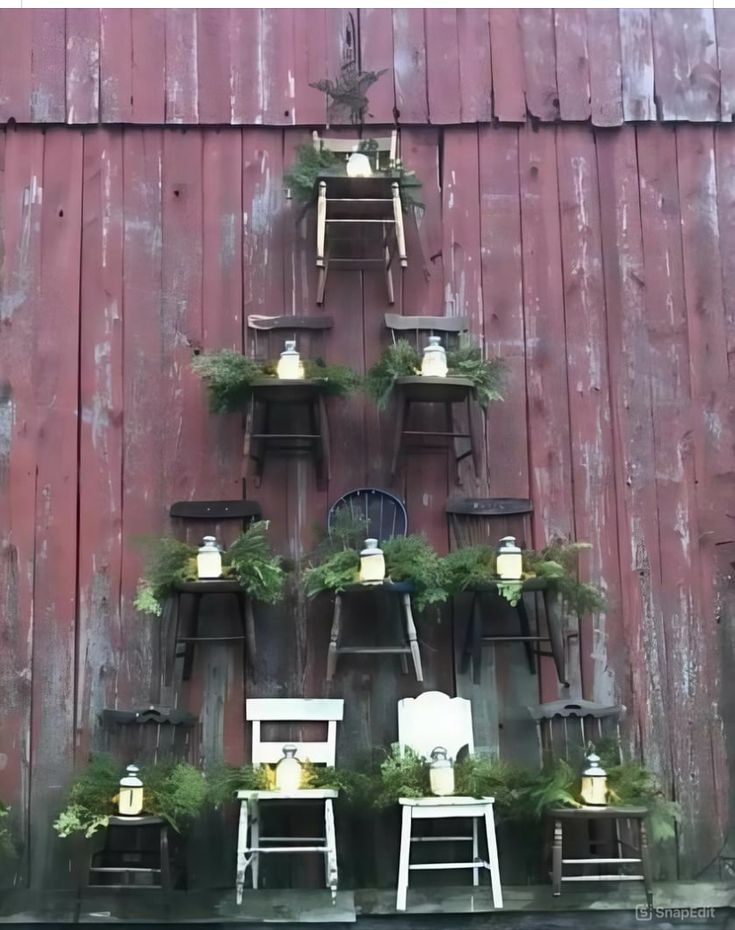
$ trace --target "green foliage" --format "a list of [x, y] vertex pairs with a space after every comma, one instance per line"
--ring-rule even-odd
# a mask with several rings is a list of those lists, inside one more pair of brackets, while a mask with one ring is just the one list
[[265, 766], [254, 766], [249, 764], [241, 766], [220, 765], [207, 773], [207, 785], [209, 802], [215, 807], [219, 807], [233, 800], [237, 791], [242, 790], [269, 790], [272, 786]]
[[655, 776], [638, 761], [629, 761], [607, 767], [609, 796], [612, 803], [626, 805], [642, 805], [648, 808], [651, 834], [653, 843], [674, 839], [676, 835], [676, 824], [680, 816], [679, 804], [666, 798]]
[[[250, 396], [254, 381], [276, 376], [276, 361], [256, 361], [232, 350], [226, 349], [217, 352], [200, 354], [192, 359], [192, 369], [203, 378], [207, 385], [210, 410], [216, 413], [238, 412], [243, 410]], [[360, 375], [345, 365], [328, 365], [321, 359], [304, 359], [304, 372], [306, 379], [322, 381], [326, 395], [343, 396], [354, 392], [360, 384]]]
[[296, 159], [294, 163], [284, 176], [285, 185], [290, 189], [293, 197], [304, 204], [310, 202], [314, 196], [314, 189], [317, 178], [321, 173], [336, 171], [344, 167], [345, 161], [336, 154], [324, 148], [317, 148], [311, 143], [306, 143], [299, 146], [296, 152]]
[[382, 545], [385, 557], [387, 575], [393, 582], [410, 581], [414, 587], [413, 599], [417, 610], [423, 610], [427, 605], [441, 603], [447, 600], [447, 592], [445, 584], [445, 575], [442, 560], [424, 537], [419, 535], [410, 535], [405, 537], [398, 537], [385, 541]]
[[[487, 360], [483, 358], [481, 348], [471, 345], [466, 345], [447, 351], [448, 376], [465, 378], [472, 382], [473, 394], [480, 405], [485, 409], [492, 400], [502, 400], [502, 390], [505, 374], [505, 363], [499, 359]], [[422, 357], [418, 350], [406, 339], [398, 339], [384, 350], [379, 360], [370, 368], [365, 377], [366, 392], [375, 400], [380, 410], [385, 408], [397, 379], [420, 373]]]
[[[110, 816], [116, 813], [120, 777], [124, 772], [109, 756], [97, 755], [92, 757], [86, 770], [77, 776], [70, 788], [67, 805], [53, 825], [60, 837], [66, 837], [77, 831], [89, 838], [100, 828], [107, 825]], [[202, 773], [187, 763], [165, 762], [144, 767], [140, 775], [144, 785], [144, 811], [148, 814], [163, 817], [176, 831], [198, 814], [206, 800], [206, 784]]]
[[495, 573], [496, 552], [492, 547], [483, 545], [465, 547], [454, 551], [445, 556], [443, 560], [447, 588], [450, 595], [455, 595], [470, 587], [488, 582]]
[[447, 363], [449, 375], [468, 379], [472, 382], [474, 396], [482, 408], [486, 409], [491, 401], [502, 400], [502, 390], [505, 379], [506, 369], [505, 363], [500, 359], [485, 360], [481, 350], [478, 346], [466, 345], [447, 350]]
[[380, 358], [368, 371], [365, 377], [365, 387], [367, 392], [375, 401], [379, 409], [385, 409], [397, 378], [411, 376], [420, 373], [421, 361], [421, 355], [406, 339], [399, 339], [384, 350]]
[[373, 803], [377, 807], [385, 807], [397, 802], [400, 797], [415, 798], [430, 795], [429, 784], [429, 768], [424, 759], [406, 746], [402, 754], [395, 743], [380, 765], [378, 783], [375, 790]]
[[16, 854], [16, 849], [12, 834], [7, 822], [9, 817], [10, 810], [8, 806], [0, 802], [0, 864], [3, 860], [13, 858]]
[[359, 553], [353, 549], [343, 549], [329, 555], [326, 559], [319, 564], [308, 567], [304, 574], [305, 591], [308, 597], [314, 597], [323, 592], [332, 592], [339, 593], [358, 581], [358, 576], [360, 560]]
[[[274, 604], [281, 598], [285, 581], [285, 573], [281, 557], [273, 554], [267, 539], [268, 521], [259, 521], [251, 524], [245, 532], [240, 534], [227, 551], [222, 554], [223, 578], [235, 578], [246, 593], [256, 600]], [[147, 552], [146, 564], [143, 575], [139, 582], [135, 603], [136, 610], [160, 617], [165, 599], [171, 594], [176, 583], [197, 581], [196, 559], [197, 548], [169, 537], [143, 541]]]
[[554, 765], [545, 769], [533, 779], [529, 786], [528, 797], [530, 809], [535, 816], [541, 817], [546, 809], [557, 806], [580, 806], [580, 802], [576, 799], [575, 794], [580, 784], [580, 779], [565, 760], [558, 760]]

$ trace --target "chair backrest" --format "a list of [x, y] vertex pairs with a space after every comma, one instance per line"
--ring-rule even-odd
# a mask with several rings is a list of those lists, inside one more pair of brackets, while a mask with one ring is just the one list
[[324, 347], [323, 343], [325, 334], [333, 327], [334, 319], [328, 316], [299, 316], [295, 315], [277, 316], [249, 315], [247, 320], [250, 342], [250, 352], [254, 358], [265, 361], [277, 360], [284, 347], [284, 341], [291, 339], [296, 340], [296, 347], [302, 357], [314, 359], [322, 355]]
[[444, 747], [451, 758], [455, 758], [465, 745], [469, 754], [474, 754], [474, 745], [471, 702], [463, 698], [450, 696], [440, 691], [427, 691], [415, 698], [406, 698], [398, 701], [398, 739], [401, 752], [407, 747], [425, 758], [430, 758], [432, 751], [438, 746]]
[[338, 154], [344, 154], [346, 161], [350, 154], [359, 151], [361, 143], [368, 142], [375, 143], [377, 147], [374, 152], [374, 162], [373, 167], [377, 170], [390, 169], [394, 167], [398, 158], [398, 132], [394, 129], [389, 136], [378, 137], [370, 136], [363, 139], [357, 138], [337, 138], [321, 137], [315, 129], [312, 135], [314, 148], [318, 151], [325, 150]]
[[626, 711], [623, 705], [607, 705], [581, 699], [574, 700], [564, 699], [528, 707], [529, 712], [536, 722], [540, 761], [542, 765], [560, 759], [576, 764], [580, 763], [590, 742], [596, 745], [604, 741], [610, 741], [616, 745], [620, 756], [620, 734], [619, 721]]
[[469, 338], [469, 318], [465, 316], [405, 316], [393, 313], [386, 313], [384, 317], [385, 325], [390, 334], [391, 339], [394, 343], [399, 339], [408, 339], [420, 353], [428, 342], [429, 336], [438, 335], [445, 347], [452, 348], [465, 341]]
[[127, 763], [132, 760], [148, 763], [166, 759], [194, 761], [195, 750], [200, 741], [196, 738], [197, 718], [187, 712], [169, 707], [149, 706], [136, 710], [121, 710], [105, 709], [99, 714], [101, 743], [104, 751]]
[[524, 549], [532, 546], [532, 534], [531, 517], [533, 510], [532, 502], [528, 499], [504, 498], [472, 498], [454, 497], [447, 500], [446, 507], [450, 536], [450, 544], [453, 549], [461, 548], [472, 545], [485, 545], [496, 546], [501, 538], [508, 535], [516, 537], [518, 544]]
[[[275, 764], [283, 757], [283, 745], [290, 743], [297, 747], [297, 759], [334, 767], [336, 751], [336, 724], [343, 719], [344, 701], [340, 699], [263, 698], [246, 700], [246, 717], [252, 724], [252, 764]], [[298, 722], [327, 723], [327, 741], [283, 739], [266, 741], [262, 739], [262, 723], [294, 723]]]
[[331, 531], [335, 521], [340, 515], [348, 512], [353, 519], [363, 519], [368, 523], [364, 538], [375, 538], [382, 541], [406, 535], [408, 528], [407, 512], [404, 502], [394, 494], [388, 491], [376, 488], [360, 488], [348, 492], [337, 500], [331, 507], [328, 514], [328, 531]]
[[171, 518], [185, 521], [196, 526], [187, 526], [187, 534], [199, 538], [205, 535], [214, 535], [222, 542], [225, 534], [221, 525], [229, 523], [235, 528], [235, 520], [239, 531], [249, 524], [262, 518], [262, 511], [259, 503], [247, 500], [230, 500], [198, 501], [179, 501], [172, 504], [169, 512]]

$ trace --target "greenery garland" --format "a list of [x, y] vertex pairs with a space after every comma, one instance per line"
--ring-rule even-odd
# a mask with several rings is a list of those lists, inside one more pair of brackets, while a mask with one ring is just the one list
[[[74, 833], [81, 833], [90, 838], [99, 828], [107, 826], [110, 816], [116, 814], [121, 767], [106, 755], [97, 755], [92, 757], [86, 770], [78, 775], [71, 786], [66, 807], [62, 810], [53, 826], [60, 837], [67, 837]], [[207, 784], [202, 773], [188, 763], [172, 761], [143, 766], [140, 776], [144, 786], [144, 813], [164, 818], [178, 832], [203, 809], [208, 799]]]
[[[265, 378], [276, 378], [276, 361], [261, 362], [229, 349], [201, 354], [192, 359], [192, 369], [203, 378], [207, 385], [210, 409], [216, 413], [238, 412], [243, 410], [252, 392], [253, 382]], [[360, 375], [345, 365], [328, 365], [321, 359], [303, 359], [305, 378], [322, 382], [326, 394], [336, 396], [348, 395], [356, 390], [360, 383]]]
[[[480, 348], [470, 344], [447, 350], [448, 376], [462, 377], [471, 381], [474, 396], [484, 410], [491, 401], [502, 400], [502, 390], [505, 374], [505, 363], [499, 359], [485, 360]], [[420, 374], [422, 357], [418, 350], [407, 339], [399, 339], [384, 350], [379, 360], [370, 368], [365, 377], [365, 388], [381, 410], [386, 407], [397, 378]]]
[[[601, 590], [594, 584], [578, 581], [578, 558], [581, 551], [591, 548], [588, 543], [566, 542], [557, 540], [540, 550], [523, 550], [524, 579], [535, 577], [548, 579], [560, 594], [567, 607], [580, 616], [587, 613], [603, 611], [607, 604]], [[523, 582], [501, 582], [494, 577], [496, 569], [496, 552], [491, 546], [478, 545], [463, 548], [443, 557], [447, 588], [452, 596], [476, 585], [493, 581], [497, 582], [499, 590], [512, 604], [516, 603], [521, 594]]]
[[[222, 555], [223, 577], [236, 580], [247, 594], [256, 600], [268, 603], [276, 603], [282, 596], [285, 579], [285, 573], [281, 558], [273, 554], [267, 538], [268, 521], [258, 521], [251, 524]], [[169, 537], [144, 541], [148, 551], [143, 576], [139, 582], [135, 602], [136, 610], [160, 617], [166, 599], [170, 596], [176, 583], [197, 581], [197, 548]]]
[[[396, 537], [381, 543], [386, 565], [386, 579], [395, 582], [411, 582], [413, 589], [413, 598], [417, 610], [422, 610], [429, 605], [446, 601], [448, 594], [445, 586], [442, 560], [423, 536], [410, 535], [403, 537]], [[323, 592], [338, 593], [359, 582], [360, 555], [358, 548], [342, 548], [327, 554], [321, 562], [309, 566], [304, 573], [305, 590], [308, 597], [314, 597]]]
[[[323, 173], [341, 173], [346, 176], [346, 159], [344, 154], [333, 152], [323, 146], [317, 149], [312, 143], [304, 143], [297, 148], [295, 162], [284, 176], [284, 182], [294, 198], [301, 203], [310, 203], [314, 198], [317, 179]], [[414, 171], [406, 170], [399, 161], [391, 173], [397, 173], [403, 207], [423, 208], [423, 204], [417, 199], [416, 193], [422, 186]], [[377, 141], [373, 139], [362, 139], [359, 144], [357, 151], [365, 154], [369, 157], [374, 155], [378, 147]], [[375, 172], [375, 176], [380, 176], [380, 172]]]

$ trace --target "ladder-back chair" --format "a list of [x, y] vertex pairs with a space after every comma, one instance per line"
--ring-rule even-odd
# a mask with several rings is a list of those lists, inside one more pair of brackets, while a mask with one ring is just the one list
[[[338, 867], [333, 802], [338, 795], [337, 789], [301, 788], [294, 792], [253, 790], [237, 791], [240, 807], [237, 859], [236, 897], [238, 905], [242, 902], [246, 872], [250, 868], [253, 889], [258, 889], [260, 856], [271, 854], [318, 854], [324, 856], [326, 885], [335, 901], [338, 884]], [[254, 765], [275, 765], [283, 756], [284, 743], [296, 746], [296, 758], [303, 762], [333, 767], [335, 763], [337, 723], [343, 719], [344, 703], [343, 699], [322, 699], [267, 698], [246, 700], [246, 718], [252, 723], [252, 761]], [[261, 833], [260, 805], [315, 803], [323, 804], [324, 824], [324, 837], [296, 837], [268, 836]], [[327, 726], [326, 740], [286, 740], [264, 739], [263, 726], [285, 723], [321, 723]]]
[[[408, 444], [419, 442], [426, 447], [446, 447], [455, 460], [455, 479], [458, 479], [458, 463], [468, 456], [472, 456], [475, 473], [479, 474], [478, 445], [474, 435], [475, 429], [472, 412], [473, 384], [468, 378], [454, 376], [440, 377], [427, 377], [417, 374], [397, 378], [394, 387], [397, 403], [391, 474], [394, 479], [400, 460]], [[421, 355], [431, 336], [439, 336], [445, 348], [455, 348], [469, 340], [469, 319], [465, 316], [405, 316], [389, 313], [385, 317], [385, 325], [394, 343], [401, 338], [409, 341]], [[411, 413], [418, 405], [437, 405], [432, 414], [437, 417], [443, 409], [443, 422], [439, 421], [435, 429], [418, 429], [409, 422]], [[459, 427], [455, 426], [455, 405], [463, 405], [465, 421]]]
[[[188, 582], [177, 582], [167, 608], [167, 621], [161, 624], [162, 643], [161, 648], [164, 664], [162, 690], [169, 697], [180, 647], [183, 647], [183, 681], [191, 677], [195, 644], [199, 642], [228, 642], [246, 640], [246, 653], [249, 663], [254, 661], [256, 648], [254, 615], [251, 601], [235, 579], [208, 579]], [[256, 502], [245, 500], [223, 500], [219, 501], [178, 501], [170, 507], [170, 518], [184, 522], [186, 541], [197, 546], [204, 535], [214, 535], [221, 542], [230, 542], [251, 523], [262, 518], [261, 506]], [[243, 634], [200, 634], [200, 615], [203, 599], [214, 594], [228, 595], [236, 601]], [[186, 597], [191, 603], [188, 619], [188, 629], [184, 628], [182, 622], [182, 601]]]
[[[559, 681], [566, 685], [566, 654], [563, 621], [558, 594], [542, 579], [527, 579], [515, 609], [519, 623], [519, 633], [501, 634], [484, 631], [485, 619], [492, 623], [507, 606], [507, 602], [501, 599], [495, 581], [469, 589], [470, 601], [468, 619], [462, 652], [461, 669], [466, 672], [472, 660], [473, 681], [479, 683], [483, 643], [522, 642], [525, 650], [529, 671], [535, 675], [537, 670], [536, 657], [548, 655], [553, 658]], [[530, 547], [532, 539], [531, 521], [533, 506], [529, 499], [503, 498], [466, 498], [454, 497], [447, 500], [446, 509], [452, 548], [461, 548], [473, 545], [486, 545], [495, 548], [502, 536], [513, 535], [521, 548]], [[538, 594], [543, 604], [547, 623], [546, 632], [540, 630]], [[527, 607], [528, 599], [535, 605], [536, 629], [532, 629]], [[548, 644], [550, 652], [542, 651], [541, 644]]]
[[[583, 806], [578, 808], [559, 807], [548, 810], [547, 815], [553, 824], [552, 875], [553, 895], [560, 896], [563, 882], [643, 881], [649, 907], [652, 902], [652, 875], [647, 827], [648, 809], [642, 806], [610, 804], [604, 807]], [[580, 699], [572, 701], [559, 700], [529, 707], [529, 711], [536, 723], [541, 763], [547, 765], [561, 758], [581, 770], [588, 746], [610, 741], [618, 748], [618, 761], [622, 761], [619, 722], [626, 709], [620, 705], [605, 705]], [[574, 831], [575, 827], [583, 829], [585, 846], [590, 854], [573, 858], [565, 848], [565, 828]], [[637, 866], [638, 870], [630, 875], [624, 871], [628, 866]], [[603, 869], [595, 874], [589, 874], [589, 868]], [[606, 826], [612, 828], [612, 840], [605, 830]], [[601, 847], [602, 855], [596, 853]]]
[[330, 508], [328, 516], [328, 530], [330, 534], [335, 522], [344, 514], [355, 520], [365, 521], [365, 538], [375, 538], [382, 541], [406, 535], [408, 524], [406, 507], [403, 501], [392, 492], [375, 488], [360, 488], [349, 492], [338, 499]]
[[344, 155], [345, 161], [367, 141], [374, 143], [372, 154], [374, 173], [368, 177], [348, 177], [342, 172], [323, 172], [317, 179], [317, 252], [316, 263], [318, 270], [317, 304], [323, 304], [328, 270], [332, 266], [365, 270], [377, 267], [384, 270], [389, 304], [394, 304], [392, 265], [397, 254], [401, 267], [407, 267], [407, 260], [398, 164], [398, 134], [394, 129], [390, 135], [369, 140], [326, 138], [313, 133], [314, 148]]
[[[472, 869], [474, 886], [478, 886], [480, 868], [489, 871], [494, 908], [502, 908], [503, 904], [494, 820], [494, 799], [490, 797], [480, 798], [453, 795], [445, 797], [400, 798], [402, 817], [396, 909], [401, 911], [406, 909], [410, 872], [414, 870], [445, 870]], [[408, 747], [427, 760], [435, 748], [443, 747], [454, 760], [465, 749], [471, 755], [474, 751], [471, 704], [468, 700], [429, 690], [415, 698], [407, 698], [398, 702], [398, 740], [401, 753]], [[471, 861], [451, 862], [411, 863], [412, 844], [427, 842], [452, 842], [471, 843], [472, 851]], [[413, 820], [471, 819], [472, 835], [413, 836]], [[478, 820], [484, 820], [488, 859], [480, 858], [479, 851]]]
[[[246, 418], [244, 458], [254, 462], [256, 483], [261, 482], [266, 454], [291, 455], [310, 453], [315, 460], [318, 481], [323, 485], [330, 477], [330, 449], [329, 426], [324, 383], [318, 380], [280, 380], [270, 377], [253, 382]], [[274, 361], [278, 359], [286, 340], [294, 340], [303, 360], [323, 359], [325, 336], [333, 325], [332, 317], [250, 315], [247, 320], [251, 357], [261, 361]]]

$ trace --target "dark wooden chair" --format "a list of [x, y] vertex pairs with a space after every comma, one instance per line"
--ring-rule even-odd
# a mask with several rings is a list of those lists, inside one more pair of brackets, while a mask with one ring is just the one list
[[150, 705], [136, 710], [105, 709], [100, 715], [101, 737], [105, 751], [123, 759], [133, 759], [137, 762], [150, 762], [162, 758], [195, 761], [196, 740], [192, 740], [192, 732], [198, 721], [192, 714], [176, 708]]
[[[179, 656], [179, 647], [183, 647], [183, 681], [189, 680], [192, 671], [195, 644], [201, 642], [229, 642], [245, 640], [247, 660], [252, 664], [256, 651], [254, 616], [251, 602], [236, 580], [228, 579], [210, 579], [178, 583], [167, 605], [166, 615], [161, 626], [163, 641], [161, 651], [164, 663], [163, 687], [167, 695], [173, 683], [176, 660]], [[222, 541], [228, 531], [222, 524], [227, 524], [237, 532], [242, 531], [246, 525], [261, 518], [262, 512], [259, 503], [246, 500], [228, 500], [224, 501], [182, 501], [174, 503], [169, 510], [171, 518], [196, 524], [198, 536], [190, 542], [195, 542], [210, 533]], [[242, 635], [202, 635], [199, 629], [202, 600], [211, 595], [229, 595], [236, 602], [242, 630]], [[189, 601], [190, 607], [186, 632], [182, 633], [182, 602], [185, 598]]]
[[[648, 810], [644, 806], [622, 805], [609, 805], [604, 807], [552, 808], [546, 812], [553, 829], [552, 862], [552, 886], [554, 896], [560, 896], [563, 882], [641, 881], [644, 885], [648, 905], [652, 905], [652, 874], [647, 826]], [[608, 706], [580, 699], [573, 701], [562, 700], [538, 705], [528, 708], [537, 726], [540, 757], [543, 763], [552, 763], [556, 759], [563, 758], [580, 770], [588, 746], [610, 738], [620, 747], [619, 719], [624, 711], [623, 706]], [[565, 834], [567, 840], [582, 842], [588, 855], [572, 857], [565, 848]], [[624, 870], [629, 867], [638, 867], [632, 874]], [[590, 874], [591, 867], [600, 871]]]
[[[342, 172], [324, 172], [317, 178], [317, 229], [316, 262], [318, 270], [317, 304], [321, 305], [324, 301], [327, 277], [330, 267], [365, 270], [384, 269], [388, 302], [395, 303], [392, 267], [396, 255], [402, 268], [407, 266], [407, 260], [400, 186], [400, 173], [397, 167], [398, 149], [398, 134], [395, 129], [390, 136], [373, 138], [378, 147], [373, 157], [373, 175], [369, 177], [348, 177]], [[344, 155], [345, 159], [360, 146], [361, 139], [322, 138], [315, 130], [313, 134], [315, 148]]]
[[[497, 584], [491, 581], [468, 590], [470, 605], [461, 663], [461, 671], [466, 671], [472, 660], [473, 680], [479, 682], [483, 643], [523, 642], [530, 673], [537, 674], [537, 656], [552, 656], [559, 681], [566, 686], [566, 653], [562, 614], [557, 591], [543, 578], [534, 578], [525, 580], [522, 594], [515, 607], [520, 629], [518, 634], [513, 633], [505, 635], [483, 632], [486, 625], [492, 628], [501, 608], [507, 603], [499, 596]], [[450, 498], [446, 504], [452, 546], [456, 548], [472, 545], [489, 545], [494, 547], [504, 535], [514, 535], [522, 548], [530, 545], [532, 502], [527, 499], [503, 498]], [[539, 621], [538, 595], [543, 603], [547, 629], [543, 633]], [[535, 628], [532, 628], [527, 608], [528, 600], [534, 601]], [[545, 642], [551, 651], [542, 651], [540, 647]]]
[[[306, 453], [314, 457], [320, 486], [328, 481], [331, 473], [329, 427], [324, 384], [316, 379], [282, 380], [267, 378], [254, 383], [246, 416], [244, 458], [254, 462], [256, 483], [261, 482], [266, 454], [295, 455]], [[333, 325], [332, 317], [283, 316], [273, 317], [254, 315], [247, 317], [253, 358], [265, 361], [277, 360], [287, 339], [296, 340], [297, 349], [304, 360], [322, 357], [324, 336]]]
[[142, 815], [135, 817], [111, 816], [103, 836], [104, 847], [92, 853], [88, 874], [88, 887], [93, 888], [105, 888], [114, 889], [135, 887], [146, 888], [160, 888], [165, 891], [171, 891], [174, 884], [172, 876], [173, 866], [169, 845], [168, 823], [162, 817]]
[[[335, 595], [333, 616], [327, 660], [327, 681], [331, 681], [336, 671], [339, 656], [345, 654], [372, 655], [399, 655], [404, 674], [408, 671], [407, 657], [411, 655], [417, 681], [424, 680], [416, 628], [411, 605], [411, 583], [386, 581], [382, 585], [374, 586], [354, 585]], [[352, 646], [341, 645], [343, 630], [343, 609], [345, 602], [355, 599], [363, 600], [373, 597], [387, 598], [393, 605], [397, 603], [405, 626], [405, 638], [403, 642], [377, 646], [360, 645]], [[360, 488], [346, 494], [335, 502], [329, 510], [328, 529], [332, 527], [337, 516], [345, 511], [367, 521], [366, 537], [373, 537], [382, 542], [392, 538], [406, 535], [408, 527], [407, 513], [403, 501], [390, 492], [375, 488]]]
[[[398, 378], [394, 386], [397, 408], [391, 475], [395, 477], [401, 457], [408, 443], [419, 442], [425, 446], [439, 446], [452, 451], [455, 462], [455, 473], [459, 462], [468, 456], [472, 456], [475, 473], [479, 474], [478, 444], [475, 440], [472, 412], [473, 384], [466, 378], [449, 376], [444, 378], [425, 377], [417, 374]], [[440, 336], [446, 349], [459, 344], [468, 333], [469, 320], [464, 316], [403, 316], [396, 314], [385, 314], [385, 324], [394, 342], [399, 338], [408, 339], [421, 354], [431, 335]], [[440, 424], [434, 429], [418, 428], [410, 423], [411, 414], [418, 406], [433, 405], [432, 414], [444, 419], [443, 428]], [[455, 405], [465, 407], [466, 425], [459, 428], [455, 425]]]

